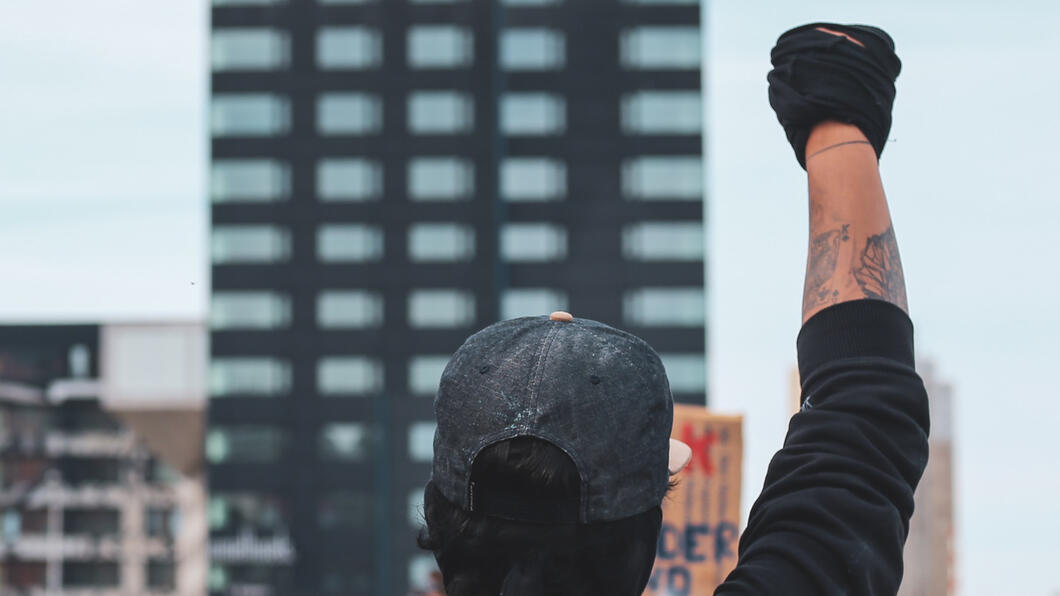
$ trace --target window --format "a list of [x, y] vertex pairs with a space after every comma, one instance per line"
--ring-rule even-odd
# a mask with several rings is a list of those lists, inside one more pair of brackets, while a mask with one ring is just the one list
[[3, 513], [2, 522], [2, 534], [5, 541], [12, 542], [18, 540], [21, 535], [22, 529], [22, 524], [21, 513], [17, 510], [13, 509], [9, 509]]
[[213, 161], [210, 180], [212, 201], [217, 202], [266, 202], [286, 199], [290, 192], [290, 171], [285, 163], [269, 159], [221, 159]]
[[211, 105], [211, 132], [215, 137], [246, 136], [256, 137], [281, 135], [288, 132], [290, 121], [290, 107], [287, 98], [267, 93], [223, 93], [214, 95]]
[[331, 158], [318, 161], [316, 176], [318, 198], [324, 201], [366, 201], [379, 199], [382, 193], [382, 168], [378, 162], [359, 158]]
[[424, 490], [421, 488], [415, 488], [409, 494], [407, 504], [407, 519], [410, 526], [414, 529], [421, 528], [424, 524]]
[[621, 39], [621, 59], [624, 67], [632, 69], [699, 69], [701, 61], [701, 33], [698, 27], [659, 26], [635, 27], [623, 31]]
[[544, 223], [510, 223], [502, 225], [500, 241], [502, 258], [509, 262], [544, 262], [561, 260], [565, 258], [567, 253], [567, 237], [565, 228], [557, 225]]
[[435, 588], [435, 583], [434, 578], [438, 571], [438, 567], [434, 556], [430, 555], [417, 555], [410, 558], [408, 564], [408, 583], [411, 589], [418, 592], [429, 593]]
[[500, 173], [501, 194], [505, 200], [514, 202], [531, 201], [544, 201], [561, 199], [566, 193], [566, 167], [564, 163], [556, 160], [537, 157], [513, 157], [502, 160]]
[[508, 319], [520, 317], [545, 315], [558, 310], [565, 310], [567, 306], [567, 297], [565, 293], [557, 290], [542, 288], [511, 288], [503, 291], [501, 302], [501, 319]]
[[348, 92], [337, 92], [320, 94], [317, 103], [317, 132], [323, 135], [361, 135], [377, 133], [381, 130], [382, 118], [382, 108], [378, 97], [364, 93]]
[[432, 461], [433, 455], [433, 441], [436, 424], [433, 422], [418, 422], [410, 425], [408, 433], [408, 449], [410, 461], [417, 462], [428, 463]]
[[175, 575], [175, 565], [172, 560], [162, 559], [149, 559], [145, 567], [146, 584], [149, 589], [159, 591], [171, 591], [176, 588]]
[[320, 497], [317, 508], [318, 524], [320, 528], [325, 530], [338, 527], [343, 528], [363, 528], [368, 526], [374, 515], [372, 494], [349, 490], [326, 492]]
[[231, 463], [268, 463], [278, 460], [286, 447], [286, 435], [281, 430], [271, 427], [255, 426], [222, 427], [214, 426], [206, 434], [205, 453], [207, 462], [214, 464]]
[[412, 159], [408, 166], [408, 192], [411, 199], [417, 201], [449, 201], [469, 198], [474, 190], [474, 164], [469, 160], [452, 157], [421, 157]]
[[290, 254], [290, 239], [287, 230], [273, 225], [218, 225], [213, 228], [211, 235], [211, 259], [214, 264], [246, 263], [265, 263], [285, 261]]
[[437, 392], [442, 374], [449, 361], [449, 356], [443, 355], [420, 355], [410, 359], [408, 367], [408, 388], [411, 393], [418, 395], [433, 395]]
[[71, 487], [92, 486], [105, 486], [119, 484], [123, 481], [124, 473], [126, 467], [126, 460], [113, 457], [79, 457], [73, 458], [60, 459], [58, 467], [64, 485]]
[[410, 27], [407, 40], [408, 61], [411, 68], [454, 68], [468, 66], [472, 63], [472, 34], [466, 29], [449, 25], [421, 25]]
[[318, 229], [317, 240], [317, 252], [319, 260], [325, 262], [360, 262], [377, 261], [381, 259], [383, 254], [383, 232], [378, 227], [361, 224], [325, 224]]
[[703, 225], [698, 222], [644, 222], [624, 227], [622, 236], [623, 254], [626, 259], [650, 261], [702, 261], [704, 256]]
[[362, 290], [329, 290], [319, 293], [317, 301], [317, 325], [322, 328], [361, 328], [378, 327], [383, 323], [383, 309], [382, 298], [378, 293]]
[[638, 200], [702, 200], [703, 179], [702, 162], [699, 156], [658, 156], [633, 158], [624, 162], [622, 175], [623, 193], [628, 198]]
[[171, 507], [147, 507], [144, 512], [144, 525], [147, 535], [153, 537], [174, 537], [179, 533], [180, 527], [180, 516], [179, 511]]
[[561, 134], [565, 129], [566, 119], [564, 98], [546, 93], [531, 92], [527, 93], [507, 93], [501, 99], [501, 131], [509, 135], [538, 135]]
[[322, 395], [361, 395], [381, 391], [383, 383], [383, 368], [381, 362], [372, 358], [361, 356], [333, 356], [321, 358], [318, 362], [317, 371], [317, 387]]
[[510, 6], [543, 6], [553, 4], [558, 4], [564, 0], [501, 0], [501, 3]]
[[363, 4], [372, 3], [378, 0], [317, 0], [318, 4], [328, 5], [359, 4]]
[[448, 328], [465, 327], [471, 325], [475, 319], [475, 305], [474, 296], [469, 292], [452, 289], [424, 289], [411, 291], [408, 298], [408, 317], [410, 326], [414, 328]]
[[705, 319], [705, 311], [704, 294], [702, 288], [642, 288], [627, 292], [623, 301], [623, 312], [625, 321], [630, 324], [641, 326], [668, 326], [691, 327], [703, 326]]
[[320, 572], [320, 591], [313, 596], [346, 596], [354, 594], [371, 594], [378, 593], [375, 587], [375, 578], [374, 569], [361, 566], [350, 565], [349, 560], [342, 558], [343, 553], [333, 556], [333, 560], [322, 562]]
[[290, 302], [287, 296], [267, 291], [217, 291], [212, 295], [210, 314], [211, 329], [268, 329], [285, 327], [289, 324], [291, 315]]
[[500, 66], [507, 70], [546, 70], [563, 68], [565, 60], [565, 41], [562, 33], [554, 30], [539, 28], [513, 28], [502, 31], [500, 42]]
[[642, 91], [624, 96], [622, 104], [622, 114], [623, 130], [628, 133], [641, 134], [699, 134], [702, 130], [702, 109], [699, 91]]
[[345, 27], [323, 27], [318, 30], [316, 41], [316, 58], [317, 66], [322, 69], [367, 69], [377, 67], [382, 63], [382, 53], [380, 36], [378, 32], [365, 27], [349, 26]]
[[453, 3], [468, 0], [408, 0], [413, 4], [440, 4]]
[[408, 249], [409, 259], [413, 262], [445, 262], [468, 261], [473, 258], [475, 251], [475, 239], [474, 230], [471, 226], [452, 223], [417, 223], [410, 226], [408, 234]]
[[[207, 590], [211, 594], [231, 594], [236, 593], [244, 595], [242, 586], [274, 586], [293, 585], [293, 568], [289, 561], [291, 550], [289, 542], [285, 541], [275, 550], [277, 561], [270, 557], [263, 560], [252, 558], [252, 562], [210, 563], [206, 581]], [[227, 552], [233, 552], [229, 546], [225, 544]], [[251, 591], [256, 596], [262, 595]]]
[[234, 537], [248, 534], [260, 538], [269, 538], [287, 535], [287, 507], [283, 500], [273, 495], [257, 493], [217, 491], [213, 489], [210, 493], [207, 509], [208, 526], [211, 537]]
[[210, 364], [210, 397], [222, 397], [232, 395], [244, 395], [271, 396], [286, 393], [290, 388], [291, 374], [289, 364], [283, 360], [267, 357], [241, 357], [219, 356], [213, 358]]
[[[84, 378], [89, 376], [90, 372], [90, 364], [92, 357], [90, 350], [85, 344], [76, 344], [71, 346], [67, 354], [67, 358], [71, 378]], [[4, 426], [0, 416], [0, 429]]]
[[62, 510], [63, 535], [84, 535], [96, 537], [109, 536], [118, 536], [121, 532], [121, 514], [119, 510], [107, 508], [75, 508], [69, 507]]
[[326, 424], [322, 427], [318, 436], [318, 445], [320, 457], [325, 460], [338, 461], [364, 461], [371, 454], [370, 433], [368, 427], [362, 423], [332, 423]]
[[63, 561], [61, 570], [62, 588], [75, 588], [92, 589], [117, 588], [120, 584], [120, 574], [119, 563], [114, 561]]
[[410, 94], [408, 101], [408, 130], [415, 134], [452, 134], [468, 132], [473, 128], [473, 109], [472, 100], [468, 95], [452, 91], [420, 91]]
[[214, 71], [239, 70], [272, 70], [286, 67], [289, 62], [290, 45], [288, 37], [284, 32], [263, 28], [235, 28], [231, 29], [215, 29], [212, 34], [211, 47], [211, 66]]
[[659, 355], [666, 371], [672, 393], [691, 393], [704, 392], [706, 388], [706, 366], [704, 354], [699, 353], [664, 353]]

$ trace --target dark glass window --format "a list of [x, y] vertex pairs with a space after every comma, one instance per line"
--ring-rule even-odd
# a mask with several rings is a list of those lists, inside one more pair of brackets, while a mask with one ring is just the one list
[[117, 588], [120, 581], [120, 570], [119, 563], [106, 561], [63, 561], [62, 566], [63, 588]]

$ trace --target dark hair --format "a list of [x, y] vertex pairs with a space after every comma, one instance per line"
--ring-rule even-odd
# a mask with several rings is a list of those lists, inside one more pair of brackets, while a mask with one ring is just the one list
[[[512, 521], [465, 511], [448, 501], [430, 482], [425, 489], [424, 514], [426, 525], [419, 537], [419, 547], [435, 552], [448, 596], [564, 596], [606, 594], [610, 596], [639, 596], [647, 585], [653, 564], [662, 515], [660, 507], [620, 520], [587, 524], [540, 524]], [[477, 486], [499, 486], [518, 493], [549, 499], [577, 498], [580, 491], [580, 477], [574, 463], [562, 450], [543, 440], [524, 437], [500, 442], [484, 449], [473, 464], [472, 477]]]

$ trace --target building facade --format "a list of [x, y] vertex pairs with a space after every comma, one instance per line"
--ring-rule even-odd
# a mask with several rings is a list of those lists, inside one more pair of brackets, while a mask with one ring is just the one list
[[631, 330], [660, 351], [679, 402], [706, 402], [702, 121], [700, 4], [693, 0], [213, 0], [211, 37], [211, 249], [212, 269], [210, 399], [206, 452], [210, 490], [211, 594], [405, 594], [423, 587], [434, 563], [415, 547], [423, 485], [429, 477], [433, 431], [432, 399], [442, 367], [468, 334], [499, 319], [563, 310]]
[[[129, 594], [197, 596], [204, 593], [206, 568], [202, 474], [191, 470], [178, 471], [148, 448], [147, 443], [106, 396], [107, 387], [121, 386], [122, 380], [143, 374], [136, 369], [107, 382], [101, 376], [101, 326], [89, 325], [19, 326], [0, 326], [0, 591], [4, 594], [75, 596], [124, 596]], [[184, 436], [188, 447], [198, 453], [199, 439], [165, 415], [171, 431]], [[151, 408], [140, 401], [125, 400], [122, 404], [142, 413]], [[193, 332], [203, 339], [202, 326], [195, 326]], [[202, 416], [200, 395], [197, 417]]]
[[939, 378], [935, 364], [930, 361], [920, 361], [917, 368], [924, 381], [929, 396], [931, 427], [929, 442], [929, 460], [915, 495], [915, 507], [904, 552], [905, 572], [898, 596], [951, 596], [956, 593], [955, 522], [954, 511], [954, 408], [953, 386]]

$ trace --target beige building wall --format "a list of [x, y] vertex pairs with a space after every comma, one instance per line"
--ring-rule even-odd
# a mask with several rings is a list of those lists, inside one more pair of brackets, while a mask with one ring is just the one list
[[953, 461], [954, 444], [953, 423], [953, 387], [938, 378], [934, 364], [928, 361], [918, 363], [918, 370], [924, 380], [929, 395], [931, 420], [930, 453], [928, 464], [915, 495], [915, 512], [910, 524], [910, 531], [904, 552], [905, 574], [898, 596], [952, 596], [955, 592], [955, 583]]

